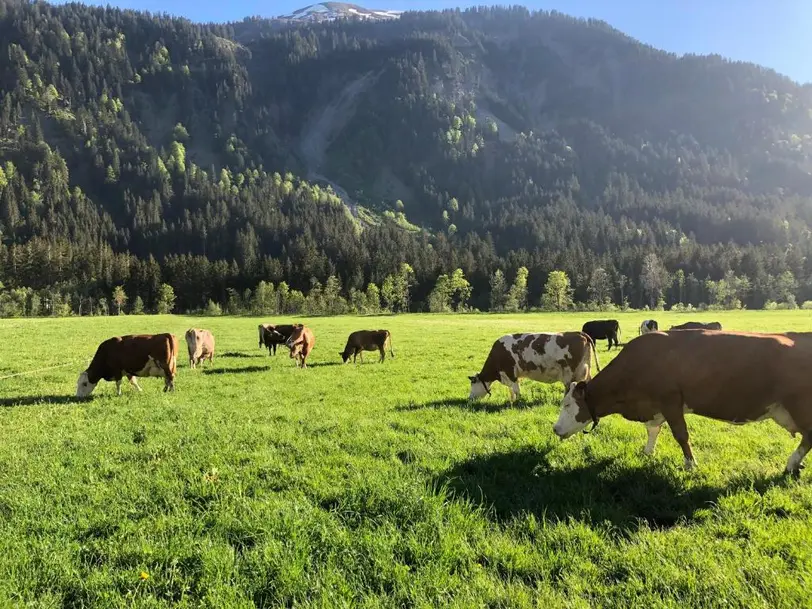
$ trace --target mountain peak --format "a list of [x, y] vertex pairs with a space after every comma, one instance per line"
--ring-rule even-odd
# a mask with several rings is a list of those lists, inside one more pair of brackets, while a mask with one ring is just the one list
[[309, 23], [331, 21], [341, 18], [355, 18], [374, 21], [380, 21], [398, 18], [403, 11], [368, 9], [355, 4], [340, 2], [322, 2], [299, 9], [290, 14], [278, 18], [290, 22]]

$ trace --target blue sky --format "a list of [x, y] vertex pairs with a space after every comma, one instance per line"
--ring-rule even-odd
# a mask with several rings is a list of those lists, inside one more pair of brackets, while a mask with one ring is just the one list
[[[812, 0], [527, 0], [523, 2], [512, 0], [502, 4], [522, 4], [533, 9], [557, 10], [570, 15], [603, 19], [621, 31], [658, 48], [677, 53], [717, 54], [737, 60], [749, 61], [770, 67], [800, 82], [812, 82]], [[184, 16], [195, 21], [233, 21], [255, 15], [270, 17], [288, 13], [314, 2], [310, 0], [235, 0], [223, 2], [200, 0], [109, 0], [113, 6]], [[372, 8], [408, 10], [453, 8], [498, 3], [485, 1], [447, 0], [355, 0], [356, 4]], [[91, 4], [108, 5], [108, 0], [91, 0]]]

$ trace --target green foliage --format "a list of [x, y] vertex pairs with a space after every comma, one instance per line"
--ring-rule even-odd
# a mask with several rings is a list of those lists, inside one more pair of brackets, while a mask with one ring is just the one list
[[123, 287], [124, 286], [116, 286], [113, 291], [112, 296], [112, 302], [116, 305], [117, 309], [117, 314], [121, 316], [122, 308], [126, 303], [128, 299], [128, 297]]
[[549, 273], [547, 281], [544, 287], [544, 293], [542, 297], [542, 306], [545, 310], [558, 311], [563, 311], [572, 307], [573, 303], [573, 291], [571, 287], [570, 280], [565, 271], [553, 271]]
[[517, 312], [526, 309], [528, 305], [527, 301], [528, 293], [528, 280], [529, 272], [527, 268], [523, 266], [517, 270], [515, 279], [508, 292], [505, 304], [505, 311], [512, 312]]
[[176, 297], [172, 286], [164, 283], [160, 287], [158, 296], [156, 309], [159, 314], [164, 314], [171, 313], [175, 306]]
[[141, 296], [137, 296], [133, 304], [131, 312], [132, 315], [144, 315], [144, 304], [143, 300]]
[[490, 311], [497, 312], [505, 311], [508, 300], [507, 285], [502, 269], [496, 269], [490, 280]]

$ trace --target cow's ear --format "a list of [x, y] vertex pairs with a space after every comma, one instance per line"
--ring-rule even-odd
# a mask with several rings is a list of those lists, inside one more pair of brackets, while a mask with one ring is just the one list
[[584, 381], [579, 381], [575, 386], [573, 390], [573, 397], [579, 399], [584, 397], [586, 392], [587, 383]]
[[473, 383], [477, 381], [477, 377], [475, 374], [474, 376], [470, 376], [468, 377], [471, 382]]

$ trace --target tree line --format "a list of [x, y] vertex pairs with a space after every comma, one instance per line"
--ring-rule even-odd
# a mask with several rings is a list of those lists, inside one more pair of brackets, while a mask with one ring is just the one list
[[[371, 282], [362, 289], [344, 289], [339, 278], [331, 274], [323, 285], [315, 278], [307, 293], [292, 288], [284, 280], [278, 283], [262, 280], [253, 288], [242, 291], [227, 286], [223, 301], [209, 298], [203, 307], [180, 309], [173, 285], [158, 282], [149, 307], [141, 293], [129, 294], [124, 285], [116, 285], [108, 296], [84, 296], [50, 288], [38, 290], [28, 287], [7, 288], [0, 283], [0, 313], [1, 317], [146, 314], [150, 313], [165, 314], [176, 312], [211, 316], [230, 315], [372, 315], [418, 311], [434, 313], [465, 313], [479, 311], [470, 304], [474, 289], [461, 268], [439, 276], [424, 302], [413, 301], [414, 269], [407, 263], [402, 263], [397, 273], [387, 276], [381, 286]], [[487, 310], [491, 312], [556, 311], [604, 311], [631, 310], [627, 297], [621, 297], [623, 284], [616, 284], [603, 268], [594, 269], [588, 288], [589, 301], [576, 302], [570, 277], [564, 271], [554, 270], [547, 274], [539, 302], [533, 302], [528, 296], [529, 270], [520, 266], [510, 284], [499, 268], [490, 277]], [[646, 258], [642, 282], [651, 303], [643, 306], [645, 310], [740, 309], [752, 288], [749, 278], [729, 273], [719, 281], [707, 279], [702, 283], [680, 271], [672, 275], [663, 270], [655, 253]], [[771, 297], [765, 301], [763, 309], [812, 309], [812, 301], [804, 301], [800, 306], [795, 297], [797, 282], [788, 270], [770, 283]], [[709, 298], [695, 306], [686, 296], [702, 288]]]

